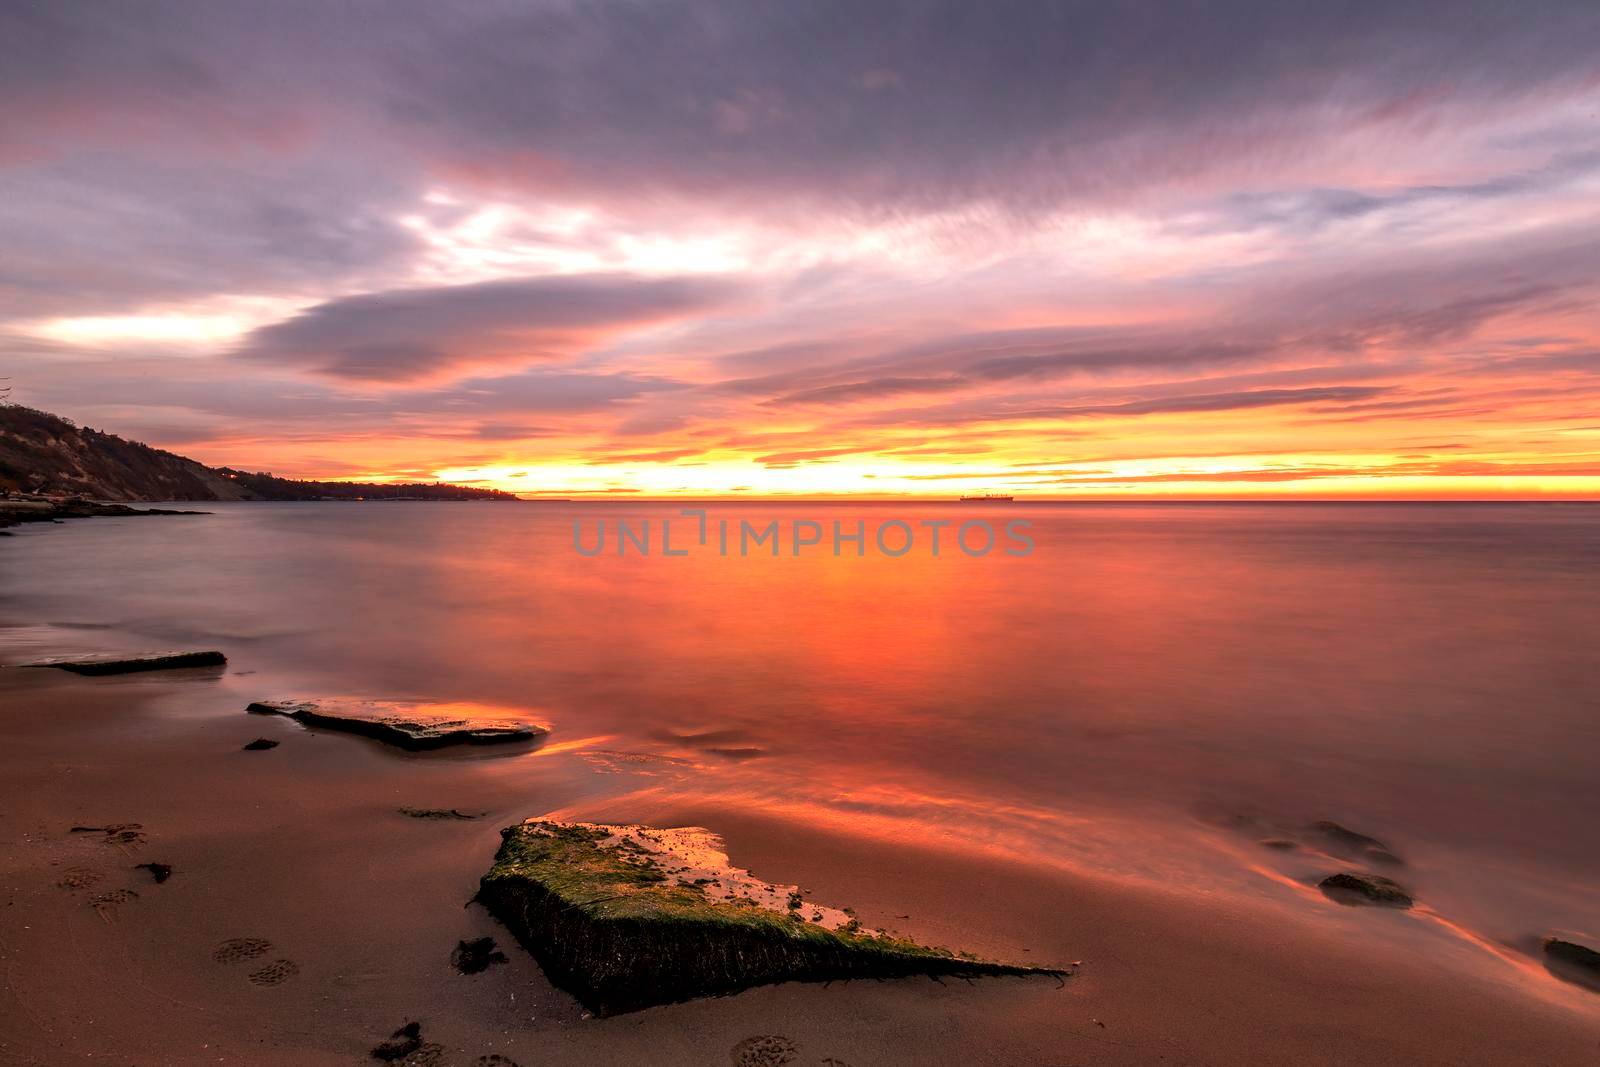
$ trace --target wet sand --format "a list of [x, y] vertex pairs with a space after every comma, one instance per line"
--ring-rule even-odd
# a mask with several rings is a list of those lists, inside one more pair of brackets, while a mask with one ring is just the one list
[[[431, 1063], [473, 1064], [493, 1054], [518, 1064], [895, 1064], [1584, 1063], [1600, 1057], [1600, 997], [1458, 940], [1419, 934], [1417, 915], [1339, 906], [1289, 889], [1268, 905], [1175, 885], [1165, 889], [921, 842], [829, 834], [796, 822], [716, 807], [677, 808], [617, 797], [596, 766], [556, 743], [532, 756], [405, 754], [369, 741], [242, 713], [251, 675], [201, 670], [122, 678], [76, 678], [48, 672], [0, 672], [0, 1062], [354, 1064], [405, 1021], [420, 1020]], [[551, 812], [603, 820], [706, 825], [724, 834], [734, 861], [771, 880], [796, 881], [820, 901], [855, 907], [865, 923], [1000, 959], [1056, 964], [1084, 961], [1079, 977], [1055, 980], [901, 981], [779, 986], [602, 1020], [586, 1017], [479, 906], [466, 906], [506, 823]], [[450, 966], [457, 941], [494, 936], [509, 959], [469, 977]], [[487, 813], [474, 820], [408, 818], [401, 806]], [[138, 863], [170, 863], [175, 873], [160, 885]], [[140, 824], [120, 834], [70, 832], [70, 827]], [[270, 751], [241, 751], [261, 735], [281, 742]], [[242, 938], [269, 944], [228, 952]]]

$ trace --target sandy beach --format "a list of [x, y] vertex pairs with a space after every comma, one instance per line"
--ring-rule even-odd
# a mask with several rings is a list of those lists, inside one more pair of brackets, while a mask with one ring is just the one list
[[[1266, 909], [1175, 887], [1168, 892], [987, 856], [836, 833], [717, 808], [586, 808], [588, 816], [716, 827], [736, 861], [765, 877], [797, 882], [818, 899], [853, 904], [865, 922], [999, 958], [1083, 965], [1075, 978], [789, 984], [605, 1019], [587, 1018], [479, 906], [466, 906], [507, 822], [567, 807], [594, 769], [557, 751], [526, 760], [515, 777], [493, 755], [402, 755], [375, 742], [235, 713], [252, 676], [240, 667], [100, 679], [18, 669], [0, 672], [0, 779], [7, 783], [0, 829], [0, 1059], [10, 1062], [352, 1064], [406, 1021], [421, 1022], [427, 1063], [901, 1064], [1584, 1063], [1600, 1051], [1600, 998], [1484, 953], [1467, 964], [1412, 936], [1416, 916], [1305, 899]], [[510, 960], [469, 977], [449, 964], [458, 940], [494, 936]], [[269, 943], [255, 959], [218, 962], [219, 948], [245, 938]], [[481, 819], [418, 820], [399, 812], [401, 806], [453, 808]], [[169, 863], [174, 873], [160, 885], [138, 863]], [[71, 827], [134, 824], [131, 832], [71, 832]], [[261, 735], [281, 742], [269, 751], [241, 750]]]

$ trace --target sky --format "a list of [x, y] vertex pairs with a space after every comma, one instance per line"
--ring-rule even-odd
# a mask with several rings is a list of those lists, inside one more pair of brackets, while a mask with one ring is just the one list
[[1020, 496], [1600, 498], [1600, 6], [1591, 2], [1057, 3], [836, 2], [618, 3], [0, 2], [0, 368], [16, 401], [212, 463], [299, 477], [472, 482], [529, 494], [646, 496], [1014, 493]]

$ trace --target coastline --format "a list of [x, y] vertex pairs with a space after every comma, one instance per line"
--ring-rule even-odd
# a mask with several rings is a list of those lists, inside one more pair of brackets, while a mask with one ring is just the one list
[[[463, 907], [498, 844], [498, 827], [595, 793], [594, 769], [558, 753], [518, 763], [401, 757], [375, 743], [227, 713], [248, 681], [215, 672], [105, 679], [0, 672], [6, 714], [0, 722], [0, 777], [13, 784], [2, 832], [6, 897], [0, 1051], [9, 1062], [48, 1063], [87, 1056], [170, 1062], [350, 1063], [410, 1019], [456, 1063], [497, 1054], [519, 1063], [721, 1063], [751, 1036], [780, 1035], [802, 1052], [796, 1063], [1037, 1062], [1129, 1063], [1580, 1062], [1600, 1041], [1600, 1012], [1587, 995], [1496, 967], [1469, 974], [1441, 969], [1406, 940], [1371, 936], [1370, 923], [1406, 923], [1406, 916], [1347, 910], [1330, 929], [1175, 888], [1169, 892], [952, 850], [838, 835], [788, 820], [592, 799], [590, 814], [717, 828], [737, 863], [858, 908], [862, 919], [997, 957], [1084, 963], [1066, 984], [1002, 979], [938, 984], [925, 979], [774, 986], [602, 1020], [587, 1018], [480, 907]], [[262, 989], [211, 958], [216, 945], [237, 937], [264, 938], [297, 969], [292, 981]], [[508, 949], [509, 963], [468, 978], [448, 966], [452, 944], [487, 935]], [[111, 846], [68, 827], [137, 821], [142, 840]], [[100, 909], [61, 882], [95, 871], [95, 894], [128, 889], [139, 895]], [[422, 822], [397, 813], [408, 803], [488, 813], [473, 821]], [[243, 743], [268, 730], [283, 745], [267, 754], [240, 752]], [[155, 886], [136, 863], [171, 863], [172, 879]]]

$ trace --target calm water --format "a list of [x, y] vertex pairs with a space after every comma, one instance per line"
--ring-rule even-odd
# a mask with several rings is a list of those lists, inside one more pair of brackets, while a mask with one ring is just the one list
[[[209, 517], [84, 522], [26, 530], [0, 543], [0, 619], [29, 625], [0, 632], [13, 651], [216, 645], [231, 654], [235, 685], [262, 697], [331, 694], [466, 700], [537, 709], [572, 753], [602, 771], [575, 808], [749, 807], [839, 827], [984, 848], [1119, 877], [1268, 895], [1328, 864], [1262, 850], [1255, 839], [1294, 833], [1310, 819], [1331, 818], [1384, 839], [1408, 858], [1407, 876], [1441, 912], [1501, 941], [1556, 928], [1595, 935], [1600, 857], [1600, 507], [1565, 505], [978, 505], [711, 505], [711, 518], [865, 520], [869, 533], [886, 518], [1027, 518], [1036, 547], [1027, 557], [906, 554], [719, 557], [711, 547], [682, 558], [576, 554], [571, 524], [677, 516], [677, 506], [629, 504], [372, 504], [217, 504]], [[694, 520], [675, 518], [674, 543], [693, 546]], [[499, 774], [518, 774], [516, 757], [494, 761]]]

